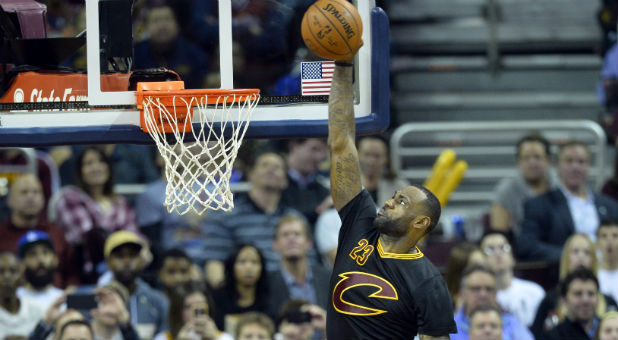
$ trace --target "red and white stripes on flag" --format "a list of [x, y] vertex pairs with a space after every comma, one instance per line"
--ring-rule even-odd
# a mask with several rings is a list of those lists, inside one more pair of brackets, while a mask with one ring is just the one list
[[318, 61], [314, 62], [301, 62], [301, 82], [302, 94], [303, 96], [322, 95], [329, 95], [335, 64], [334, 66], [334, 61]]

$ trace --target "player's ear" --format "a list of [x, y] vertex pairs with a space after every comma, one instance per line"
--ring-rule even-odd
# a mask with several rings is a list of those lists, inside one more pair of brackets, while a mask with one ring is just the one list
[[424, 230], [425, 229], [430, 225], [431, 221], [429, 217], [428, 216], [424, 216], [420, 215], [422, 216], [417, 216], [412, 222], [412, 224], [413, 228], [420, 229]]

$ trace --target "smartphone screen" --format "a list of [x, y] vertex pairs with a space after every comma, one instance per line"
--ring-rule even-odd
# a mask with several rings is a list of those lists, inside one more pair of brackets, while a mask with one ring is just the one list
[[66, 304], [68, 309], [87, 310], [93, 309], [97, 308], [98, 304], [98, 299], [97, 295], [93, 294], [72, 294], [67, 296]]

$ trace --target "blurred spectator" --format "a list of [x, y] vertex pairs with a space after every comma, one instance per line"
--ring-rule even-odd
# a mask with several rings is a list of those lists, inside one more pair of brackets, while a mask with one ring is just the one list
[[231, 254], [225, 263], [225, 282], [222, 287], [214, 291], [213, 296], [217, 308], [215, 312], [215, 321], [218, 328], [222, 329], [231, 334], [236, 327], [236, 323], [240, 314], [251, 311], [256, 311], [264, 313], [268, 313], [269, 307], [269, 291], [265, 260], [258, 248], [250, 245], [245, 245], [239, 247], [236, 251]]
[[484, 305], [474, 308], [470, 313], [470, 317], [469, 339], [472, 340], [489, 340], [502, 339], [502, 326], [501, 311], [496, 306], [490, 305]]
[[453, 247], [448, 260], [446, 268], [445, 281], [449, 290], [449, 293], [453, 301], [455, 309], [456, 310], [460, 308], [462, 303], [460, 295], [462, 276], [466, 269], [474, 265], [487, 265], [487, 260], [485, 254], [481, 251], [479, 247], [471, 243], [463, 242]]
[[[200, 215], [192, 211], [180, 216], [176, 211], [169, 212], [164, 204], [166, 193], [167, 182], [162, 172], [159, 179], [149, 184], [144, 192], [139, 195], [136, 201], [136, 210], [137, 222], [142, 233], [147, 236], [153, 248], [153, 253], [159, 253], [176, 247], [182, 248], [193, 261], [201, 265], [206, 261], [203, 241], [205, 237], [202, 223], [209, 214], [205, 213]], [[162, 156], [157, 153], [156, 158], [157, 165], [163, 170], [164, 165]]]
[[258, 155], [248, 174], [251, 186], [247, 194], [237, 194], [234, 198], [234, 208], [230, 213], [212, 212], [204, 224], [205, 234], [204, 244], [206, 256], [209, 260], [206, 267], [206, 276], [212, 287], [219, 287], [224, 278], [223, 261], [239, 244], [254, 244], [265, 257], [267, 270], [276, 270], [279, 266], [279, 257], [272, 247], [276, 223], [284, 215], [297, 212], [287, 206], [287, 202], [282, 197], [282, 193], [287, 185], [286, 170], [285, 162], [281, 156], [275, 153], [268, 152]]
[[302, 340], [325, 339], [326, 319], [326, 311], [318, 306], [310, 304], [308, 301], [300, 299], [292, 299], [285, 302], [281, 307], [278, 313], [277, 320], [278, 333], [283, 340]]
[[116, 339], [131, 340], [138, 339], [138, 335], [131, 324], [130, 315], [127, 309], [129, 294], [126, 288], [117, 283], [97, 289], [95, 292], [98, 297], [98, 304], [96, 309], [90, 311], [92, 318], [92, 326], [96, 339], [102, 339], [107, 340]]
[[144, 242], [140, 239], [138, 235], [129, 231], [117, 231], [110, 235], [105, 242], [104, 251], [106, 262], [113, 275], [114, 280], [126, 288], [129, 292], [128, 307], [131, 322], [141, 339], [164, 339], [168, 330], [168, 314], [169, 302], [163, 294], [152, 288], [137, 276], [143, 267], [143, 261], [140, 256], [140, 252], [144, 246]]
[[[68, 320], [66, 316], [75, 316], [78, 320], [84, 319], [83, 315], [78, 311], [71, 309], [64, 309], [66, 300], [66, 295], [64, 292], [52, 302], [45, 310], [43, 317], [38, 322], [34, 328], [29, 334], [28, 339], [36, 340], [41, 339], [45, 339], [57, 329], [58, 320]], [[58, 339], [58, 336], [53, 337]]]
[[[559, 277], [560, 281], [564, 280], [568, 274], [581, 267], [590, 269], [593, 273], [597, 272], [598, 266], [595, 246], [588, 236], [583, 234], [575, 234], [568, 238], [561, 256]], [[541, 302], [537, 310], [534, 322], [531, 329], [537, 339], [547, 338], [547, 333], [559, 323], [563, 321], [566, 314], [566, 308], [561, 301], [559, 287], [547, 292], [545, 297]], [[614, 310], [618, 307], [612, 298], [608, 296], [600, 295], [599, 302], [597, 308], [597, 314], [601, 315], [608, 310]]]
[[[150, 146], [123, 144], [106, 144], [99, 146], [111, 161], [114, 175], [114, 184], [146, 184], [155, 180], [159, 177], [156, 165], [154, 164], [153, 155], [156, 151]], [[63, 185], [79, 183], [76, 179], [80, 175], [76, 172], [78, 157], [84, 146], [59, 146], [51, 149], [50, 154], [57, 163], [60, 168], [60, 174]]]
[[327, 157], [327, 146], [324, 140], [316, 138], [308, 138], [304, 139], [296, 139], [289, 141], [288, 145], [287, 164], [288, 185], [283, 194], [283, 201], [301, 212], [308, 220], [313, 231], [313, 226], [317, 219], [318, 215], [327, 209], [332, 207], [332, 200], [329, 189], [321, 183], [328, 180], [319, 174], [319, 166]]
[[28, 298], [21, 298], [17, 296], [16, 291], [20, 283], [23, 272], [23, 266], [14, 254], [5, 252], [0, 252], [0, 338], [25, 337], [33, 330], [38, 321], [44, 314], [44, 309], [35, 301]]
[[597, 330], [593, 339], [598, 340], [614, 340], [618, 339], [618, 312], [615, 311], [604, 314], [600, 319]]
[[148, 38], [134, 45], [134, 58], [136, 68], [141, 69], [164, 67], [176, 71], [184, 82], [186, 88], [203, 88], [208, 68], [208, 60], [206, 55], [200, 48], [184, 38], [179, 34], [180, 30], [176, 16], [172, 8], [164, 1], [152, 2], [148, 7], [145, 17], [145, 34]]
[[594, 241], [599, 222], [604, 219], [618, 219], [618, 203], [605, 195], [593, 193], [586, 187], [590, 165], [590, 154], [586, 145], [581, 142], [573, 140], [562, 145], [559, 152], [558, 169], [561, 183], [559, 187], [544, 194], [526, 201], [524, 211], [524, 219], [522, 231], [517, 242], [518, 248], [517, 254], [523, 259], [532, 260], [543, 260], [554, 264], [558, 262], [561, 254], [563, 244], [570, 235], [576, 232], [588, 234]]
[[232, 30], [234, 46], [242, 61], [234, 74], [234, 85], [243, 88], [262, 88], [265, 94], [269, 94], [277, 79], [289, 72], [295, 51], [290, 45], [291, 41], [291, 31], [290, 27], [293, 13], [290, 7], [286, 6], [275, 0], [232, 0]]
[[161, 267], [159, 271], [159, 281], [166, 295], [170, 300], [174, 293], [185, 288], [185, 287], [191, 280], [191, 269], [192, 263], [186, 253], [180, 249], [175, 248], [167, 251], [163, 256], [161, 262]]
[[361, 174], [361, 179], [363, 186], [371, 195], [377, 206], [382, 206], [386, 200], [390, 199], [395, 191], [410, 185], [408, 181], [398, 177], [390, 165], [390, 156], [387, 142], [379, 136], [369, 136], [359, 139], [358, 143], [358, 152]]
[[[389, 160], [390, 156], [387, 144], [385, 140], [378, 136], [369, 136], [361, 138], [358, 142], [358, 152], [362, 185], [368, 190], [377, 206], [382, 206], [386, 200], [391, 198], [394, 192], [399, 189], [410, 185], [406, 180], [399, 178], [390, 165]], [[336, 209], [332, 208], [325, 211], [319, 215], [315, 228], [316, 242], [320, 252], [330, 266], [334, 261], [337, 249], [337, 243], [341, 221]]]
[[58, 266], [58, 259], [54, 252], [52, 241], [46, 233], [34, 230], [25, 234], [18, 242], [19, 256], [24, 266], [24, 285], [18, 288], [17, 293], [18, 297], [27, 297], [37, 302], [40, 307], [45, 310], [56, 300], [63, 295], [63, 291], [53, 286], [53, 282], [56, 270]]
[[[41, 184], [44, 197], [43, 211], [45, 211], [52, 196], [57, 192], [61, 185], [59, 174], [59, 170], [53, 159], [45, 152], [39, 150], [24, 148], [3, 148], [0, 152], [0, 167], [3, 177], [7, 177], [11, 185], [11, 178], [16, 175], [30, 173], [24, 169], [28, 169], [30, 162], [33, 162], [37, 172], [33, 174], [37, 177]], [[3, 169], [3, 166], [7, 166], [6, 170]]]
[[273, 321], [265, 314], [257, 312], [248, 312], [241, 315], [238, 320], [235, 333], [235, 339], [240, 340], [267, 340], [274, 339], [275, 329]]
[[273, 247], [281, 256], [281, 265], [279, 270], [269, 273], [269, 278], [271, 311], [271, 315], [275, 315], [284, 302], [291, 298], [307, 300], [311, 304], [319, 305], [323, 309], [327, 308], [329, 293], [328, 285], [331, 272], [319, 265], [311, 265], [308, 254], [313, 245], [309, 227], [303, 219], [294, 215], [286, 215], [277, 222]]
[[112, 162], [100, 148], [91, 146], [81, 150], [76, 162], [77, 178], [78, 187], [69, 186], [62, 189], [55, 205], [51, 205], [50, 209], [55, 212], [56, 222], [65, 232], [68, 243], [75, 248], [77, 258], [81, 269], [82, 283], [94, 283], [104, 268], [96, 268], [103, 265], [103, 246], [105, 239], [109, 233], [119, 230], [137, 231], [137, 227], [134, 213], [125, 197], [115, 194], [113, 190], [114, 181]]
[[10, 215], [7, 221], [0, 225], [0, 251], [6, 251], [18, 254], [18, 241], [30, 231], [36, 230], [44, 232], [48, 235], [52, 242], [54, 251], [58, 261], [58, 267], [55, 272], [54, 283], [58, 288], [63, 288], [69, 285], [80, 285], [79, 271], [76, 267], [73, 251], [66, 241], [63, 231], [53, 224], [46, 222], [41, 213], [43, 209], [43, 196], [40, 181], [34, 176], [30, 174], [24, 174], [13, 181], [8, 198], [8, 204], [10, 208]]
[[612, 297], [618, 303], [618, 221], [613, 221], [611, 222], [602, 222], [597, 231], [597, 247], [600, 252], [600, 263], [598, 271], [598, 278], [601, 292]]
[[508, 239], [505, 234], [497, 231], [489, 231], [480, 241], [481, 248], [486, 255], [488, 264], [495, 275], [497, 291], [497, 300], [501, 308], [507, 312], [516, 316], [524, 324], [528, 327], [532, 325], [536, 311], [541, 301], [545, 296], [545, 291], [541, 286], [534, 282], [518, 278], [514, 276], [514, 267], [516, 262], [512, 253], [512, 247]]
[[[95, 335], [92, 326], [85, 320], [71, 320], [63, 325], [63, 326], [59, 331], [55, 339], [62, 340], [91, 340], [95, 339]], [[102, 339], [97, 337], [97, 340]]]
[[618, 7], [618, 1], [614, 0], [601, 0], [602, 5], [598, 13], [598, 18], [600, 27], [602, 32], [601, 47], [601, 55], [604, 55], [607, 50], [611, 45], [616, 43], [616, 31], [617, 27]]
[[566, 307], [566, 318], [548, 333], [548, 339], [592, 339], [595, 331], [597, 322], [596, 313], [599, 291], [599, 287], [597, 279], [594, 273], [588, 269], [584, 268], [580, 268], [568, 274], [561, 284], [561, 296]]
[[230, 334], [220, 331], [217, 327], [214, 321], [214, 307], [211, 301], [203, 291], [195, 289], [187, 292], [183, 299], [183, 308], [181, 314], [183, 325], [177, 334], [173, 339], [180, 340], [232, 340], [233, 338]]
[[494, 195], [490, 218], [490, 228], [512, 233], [514, 235], [519, 235], [524, 216], [523, 208], [525, 200], [547, 192], [557, 186], [558, 181], [551, 169], [551, 161], [550, 144], [543, 136], [536, 134], [531, 134], [523, 137], [517, 142], [516, 155], [518, 170], [517, 176], [504, 178], [498, 183], [494, 191]]
[[[497, 306], [496, 295], [496, 283], [493, 272], [488, 268], [481, 266], [472, 266], [463, 275], [461, 286], [461, 294], [463, 305], [457, 311], [454, 318], [457, 325], [458, 333], [450, 338], [456, 340], [465, 340], [469, 339], [469, 316], [471, 311], [481, 305], [492, 305]], [[503, 312], [502, 315], [502, 332], [503, 340], [516, 340], [535, 339], [526, 327], [516, 316]]]

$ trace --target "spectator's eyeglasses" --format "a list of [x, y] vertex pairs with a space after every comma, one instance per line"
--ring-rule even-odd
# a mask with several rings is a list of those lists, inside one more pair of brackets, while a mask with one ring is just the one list
[[496, 246], [487, 246], [483, 248], [483, 252], [487, 255], [490, 256], [499, 253], [509, 253], [511, 250], [511, 246], [508, 244], [502, 244], [504, 245]]

